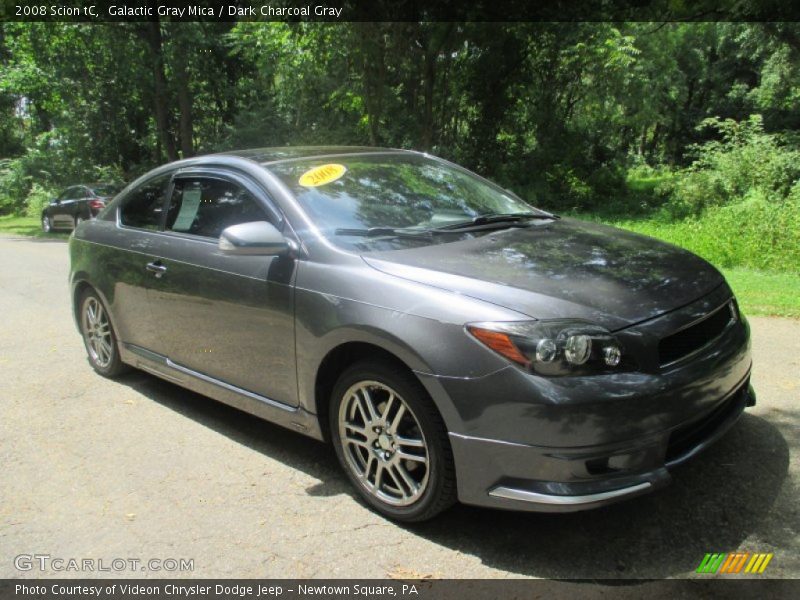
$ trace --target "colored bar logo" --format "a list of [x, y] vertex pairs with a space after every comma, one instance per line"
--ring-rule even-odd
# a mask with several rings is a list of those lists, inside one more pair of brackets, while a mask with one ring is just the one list
[[697, 573], [712, 574], [728, 573], [733, 574], [744, 573], [759, 574], [764, 572], [767, 566], [773, 557], [773, 553], [760, 553], [737, 552], [733, 553], [706, 553], [696, 571]]

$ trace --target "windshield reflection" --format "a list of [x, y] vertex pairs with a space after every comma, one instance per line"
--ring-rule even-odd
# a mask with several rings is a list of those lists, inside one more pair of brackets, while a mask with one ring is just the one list
[[[268, 166], [295, 194], [299, 203], [324, 235], [336, 243], [359, 248], [386, 247], [386, 240], [366, 238], [355, 234], [356, 230], [383, 229], [434, 229], [471, 221], [477, 217], [487, 215], [529, 213], [540, 214], [537, 210], [498, 186], [442, 161], [421, 155], [384, 153], [371, 155], [352, 155], [275, 163]], [[337, 179], [314, 186], [300, 184], [309, 179], [308, 174], [328, 165], [337, 166]], [[461, 236], [454, 235], [442, 240], [405, 238], [388, 244], [404, 247], [456, 240]], [[355, 235], [345, 235], [349, 229]]]

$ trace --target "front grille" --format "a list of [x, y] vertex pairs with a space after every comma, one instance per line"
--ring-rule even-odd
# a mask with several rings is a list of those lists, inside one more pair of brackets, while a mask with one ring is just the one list
[[703, 319], [681, 330], [662, 339], [659, 344], [659, 360], [661, 367], [673, 363], [701, 348], [718, 337], [733, 319], [736, 312], [732, 300], [708, 315]]

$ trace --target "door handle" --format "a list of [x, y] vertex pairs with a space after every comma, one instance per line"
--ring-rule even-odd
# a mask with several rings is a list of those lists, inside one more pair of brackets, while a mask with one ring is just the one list
[[156, 278], [160, 278], [168, 268], [159, 261], [155, 261], [147, 264], [146, 267], [147, 270], [154, 273]]

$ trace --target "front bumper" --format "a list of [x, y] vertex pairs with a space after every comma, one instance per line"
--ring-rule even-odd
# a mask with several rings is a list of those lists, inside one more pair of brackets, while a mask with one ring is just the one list
[[[479, 378], [448, 378], [419, 375], [437, 404], [448, 403], [457, 417], [447, 420], [456, 468], [459, 498], [463, 503], [507, 509], [558, 512], [584, 510], [650, 492], [670, 483], [669, 469], [684, 462], [717, 440], [737, 421], [746, 406], [756, 402], [749, 383], [751, 366], [749, 328], [744, 318], [727, 328], [715, 341], [678, 365], [603, 376], [544, 378], [512, 366]], [[627, 330], [626, 334], [642, 341], [653, 340], [725, 301], [729, 292], [726, 285], [716, 293], [672, 314]]]
[[[653, 491], [668, 484], [671, 479], [669, 470], [688, 460], [715, 442], [736, 423], [746, 407], [755, 405], [755, 395], [747, 379], [735, 391], [724, 398], [706, 414], [658, 435], [620, 445], [599, 446], [576, 449], [554, 449], [475, 438], [451, 433], [450, 437], [456, 463], [469, 465], [468, 481], [459, 480], [459, 498], [464, 503], [504, 509], [544, 512], [571, 512], [598, 507]], [[548, 472], [564, 481], [547, 481], [529, 476]]]

